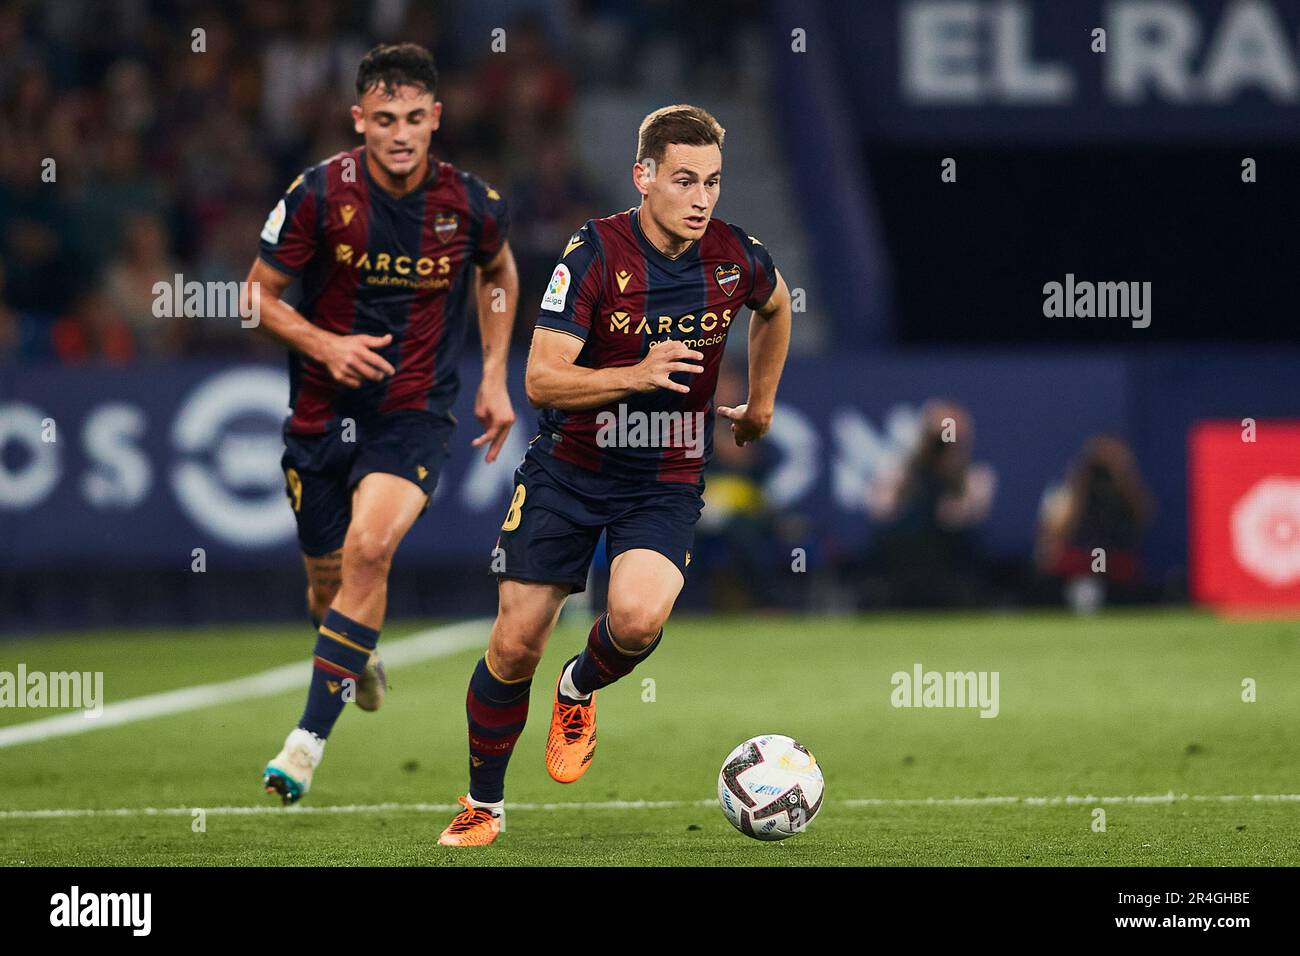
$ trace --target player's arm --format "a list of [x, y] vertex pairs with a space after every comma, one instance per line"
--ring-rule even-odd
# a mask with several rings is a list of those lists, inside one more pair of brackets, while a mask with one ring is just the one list
[[585, 342], [570, 334], [539, 326], [535, 329], [530, 351], [525, 382], [528, 400], [535, 408], [549, 407], [567, 411], [579, 411], [602, 407], [635, 393], [648, 392], [660, 388], [683, 393], [689, 392], [689, 386], [672, 381], [669, 376], [674, 372], [703, 373], [703, 366], [692, 363], [703, 361], [703, 355], [674, 340], [655, 345], [641, 362], [630, 366], [593, 369], [575, 365]]
[[507, 387], [507, 360], [519, 296], [519, 282], [516, 264], [508, 243], [503, 243], [494, 257], [484, 265], [477, 267], [476, 299], [482, 351], [483, 375], [475, 400], [474, 413], [485, 431], [471, 443], [476, 448], [489, 443], [486, 459], [489, 463], [496, 459], [515, 420], [515, 415]]
[[324, 365], [334, 380], [349, 387], [359, 387], [364, 380], [380, 381], [394, 373], [393, 366], [374, 350], [389, 345], [392, 336], [341, 335], [319, 328], [282, 300], [282, 296], [294, 278], [258, 258], [253, 264], [242, 292], [244, 314], [257, 316], [259, 330], [278, 342]]
[[686, 394], [690, 387], [670, 380], [672, 372], [702, 373], [703, 355], [674, 340], [652, 346], [643, 361], [631, 366], [591, 368], [576, 364], [599, 314], [603, 293], [603, 260], [596, 250], [595, 235], [586, 225], [573, 236], [552, 276], [542, 302], [532, 340], [525, 381], [527, 398], [534, 407], [576, 411], [599, 408], [638, 392], [648, 392], [660, 388]]
[[780, 273], [775, 271], [775, 289], [766, 302], [754, 311], [750, 321], [748, 343], [749, 389], [746, 403], [735, 407], [719, 407], [716, 412], [731, 421], [733, 435], [738, 446], [760, 439], [770, 428], [777, 389], [788, 351], [792, 321], [792, 311], [789, 291]]

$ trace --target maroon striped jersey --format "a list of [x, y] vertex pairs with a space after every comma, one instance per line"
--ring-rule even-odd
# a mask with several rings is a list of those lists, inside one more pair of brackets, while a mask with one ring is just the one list
[[668, 482], [697, 483], [712, 452], [713, 400], [727, 336], [743, 308], [760, 309], [776, 289], [776, 269], [765, 247], [740, 227], [712, 218], [703, 237], [673, 259], [656, 249], [640, 230], [637, 208], [606, 218], [588, 221], [570, 240], [550, 280], [540, 308], [538, 326], [571, 335], [584, 343], [575, 364], [590, 369], [638, 364], [656, 344], [675, 338], [704, 355], [702, 374], [673, 373], [672, 380], [691, 386], [688, 394], [663, 389], [632, 394], [602, 408], [576, 412], [545, 408], [539, 418], [539, 433], [531, 450], [598, 472]]
[[289, 357], [293, 414], [287, 427], [294, 433], [319, 434], [345, 418], [365, 420], [407, 409], [447, 413], [459, 389], [457, 369], [467, 324], [466, 309], [474, 284], [474, 268], [494, 259], [505, 241], [509, 220], [505, 201], [490, 185], [448, 163], [431, 161], [430, 175], [420, 187], [395, 199], [373, 182], [362, 146], [307, 169], [293, 183], [271, 213], [261, 234], [259, 257], [278, 270], [301, 279], [303, 297], [297, 311], [319, 327], [338, 334], [393, 335], [392, 343], [378, 351], [396, 370], [392, 377], [353, 389], [335, 382], [323, 364], [292, 351]]

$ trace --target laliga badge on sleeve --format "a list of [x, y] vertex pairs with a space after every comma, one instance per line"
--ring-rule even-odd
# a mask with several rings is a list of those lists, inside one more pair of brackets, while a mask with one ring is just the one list
[[571, 280], [570, 272], [564, 264], [560, 262], [556, 267], [549, 282], [541, 304], [542, 309], [557, 312], [563, 312]]
[[273, 244], [278, 242], [279, 236], [286, 217], [286, 205], [282, 198], [268, 216], [261, 233], [261, 238], [268, 242]]

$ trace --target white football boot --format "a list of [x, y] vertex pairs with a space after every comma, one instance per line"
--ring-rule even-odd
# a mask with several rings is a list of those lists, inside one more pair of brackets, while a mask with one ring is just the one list
[[385, 700], [388, 683], [383, 663], [377, 651], [372, 651], [356, 687], [355, 704], [361, 709], [367, 711], [376, 711], [381, 707]]
[[266, 792], [278, 794], [285, 805], [295, 803], [308, 792], [315, 769], [322, 759], [326, 741], [305, 729], [295, 728], [288, 736], [280, 753], [269, 762], [264, 772], [263, 782]]

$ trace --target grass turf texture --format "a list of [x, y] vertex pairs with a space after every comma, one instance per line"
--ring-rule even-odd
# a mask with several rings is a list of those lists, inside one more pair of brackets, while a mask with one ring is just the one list
[[[1300, 861], [1300, 802], [1201, 802], [1033, 805], [851, 805], [860, 798], [1300, 793], [1295, 742], [1300, 719], [1300, 625], [1287, 622], [1228, 622], [1184, 611], [1074, 618], [1056, 615], [899, 615], [825, 619], [681, 617], [669, 623], [663, 648], [629, 678], [599, 694], [600, 743], [594, 766], [579, 783], [563, 788], [546, 777], [542, 756], [555, 671], [585, 640], [585, 621], [560, 625], [538, 673], [528, 726], [519, 741], [506, 787], [511, 802], [684, 801], [684, 807], [508, 811], [508, 832], [491, 848], [456, 850], [433, 843], [451, 814], [408, 807], [352, 813], [208, 814], [205, 833], [192, 832], [190, 814], [0, 819], [0, 865], [179, 864], [481, 864], [1294, 865]], [[303, 692], [292, 692], [0, 750], [0, 809], [266, 806], [259, 773], [301, 711]], [[478, 652], [470, 650], [392, 670], [389, 699], [380, 713], [344, 712], [304, 807], [362, 804], [450, 804], [466, 787], [464, 689]], [[311, 630], [307, 626], [116, 633], [0, 643], [0, 670], [103, 670], [109, 703], [147, 693], [238, 677], [303, 658], [310, 652]], [[790, 734], [815, 752], [827, 778], [827, 802], [809, 831], [781, 844], [759, 844], [736, 833], [712, 801], [719, 764], [736, 742], [765, 731]], [[892, 708], [890, 676], [920, 661], [925, 670], [999, 671], [1000, 715], [982, 720], [976, 710]], [[0, 726], [55, 712], [0, 709]], [[1243, 677], [1258, 684], [1258, 702], [1241, 701]], [[1093, 809], [1106, 809], [1106, 833], [1092, 832]], [[421, 629], [404, 622], [385, 631], [389, 639]]]

